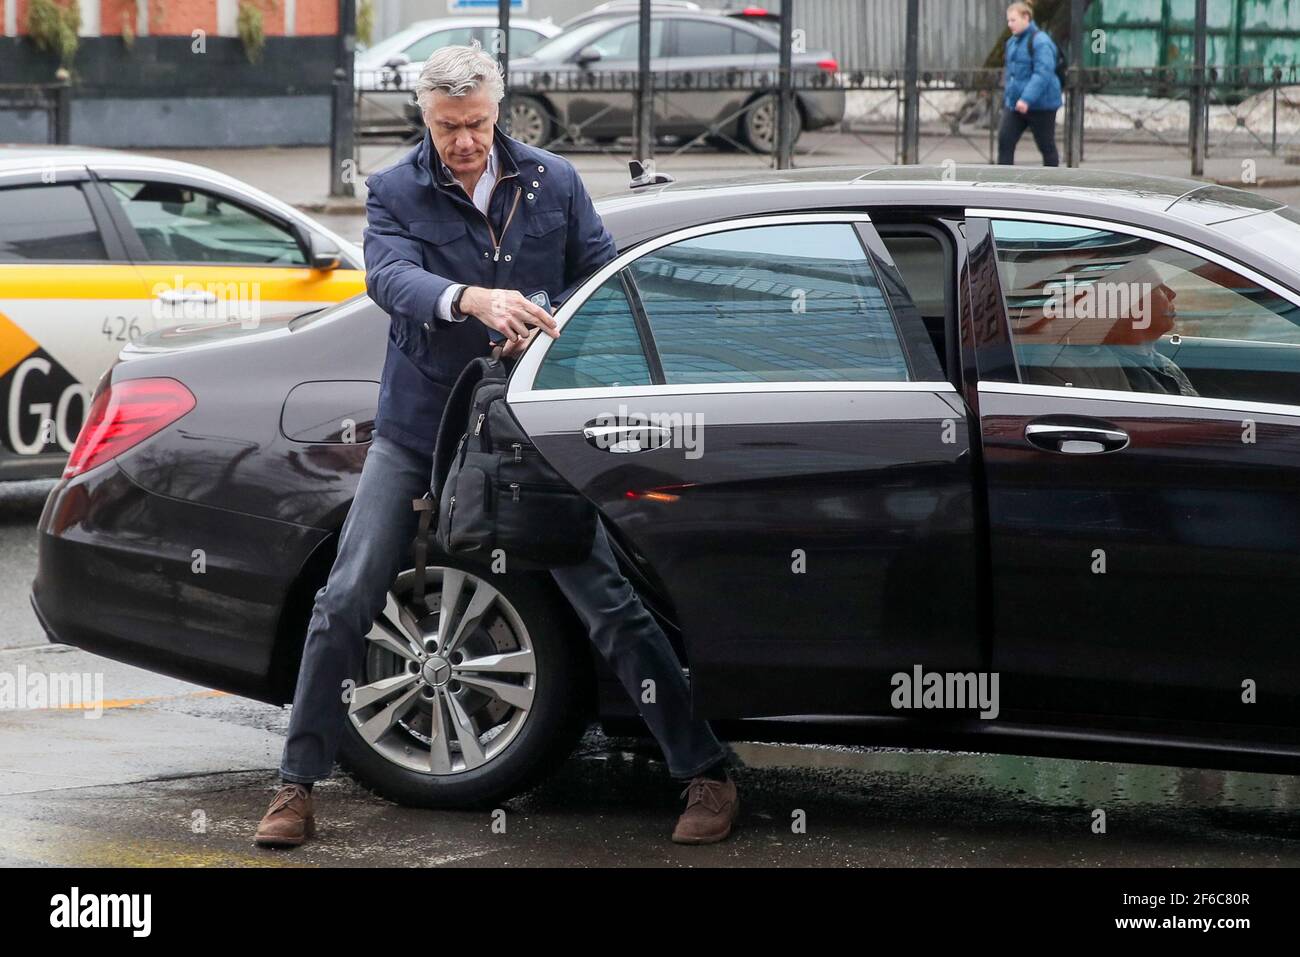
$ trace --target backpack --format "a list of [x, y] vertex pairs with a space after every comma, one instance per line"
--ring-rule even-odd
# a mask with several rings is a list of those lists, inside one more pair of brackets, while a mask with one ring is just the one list
[[[439, 426], [429, 495], [415, 506], [427, 514], [421, 516], [422, 530], [432, 523], [428, 512], [437, 510], [432, 540], [446, 555], [459, 555], [491, 565], [496, 549], [502, 550], [511, 569], [539, 569], [580, 563], [590, 555], [596, 532], [597, 510], [546, 461], [518, 423], [505, 400], [509, 368], [501, 358], [476, 358], [463, 370], [451, 392]], [[427, 545], [428, 535], [421, 534], [416, 546]]]
[[[1055, 45], [1055, 73], [1063, 91], [1067, 88], [1068, 60], [1059, 45]], [[1034, 40], [1040, 29], [1036, 27], [1028, 38], [1028, 54], [1032, 64], [1034, 56]]]

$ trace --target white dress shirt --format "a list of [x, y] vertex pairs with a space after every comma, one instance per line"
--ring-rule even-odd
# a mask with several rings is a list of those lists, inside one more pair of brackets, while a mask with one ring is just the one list
[[[473, 191], [472, 202], [484, 215], [488, 215], [488, 202], [498, 174], [496, 145], [494, 144], [489, 154], [486, 166]], [[464, 312], [457, 316], [452, 316], [451, 303], [458, 290], [466, 286], [462, 283], [454, 283], [441, 294], [436, 303], [435, 310], [437, 317], [447, 321], [462, 321], [466, 318]], [[450, 176], [451, 174], [443, 163], [442, 167]]]

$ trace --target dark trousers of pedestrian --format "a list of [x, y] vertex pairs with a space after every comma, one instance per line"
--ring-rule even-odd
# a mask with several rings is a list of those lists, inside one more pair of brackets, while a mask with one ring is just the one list
[[[283, 780], [308, 784], [330, 775], [348, 711], [344, 693], [345, 681], [358, 679], [367, 635], [386, 600], [386, 594], [406, 560], [418, 523], [411, 501], [422, 496], [429, 486], [433, 458], [375, 433], [366, 457], [354, 500], [342, 528], [338, 552], [325, 586], [317, 592], [303, 653], [280, 771]], [[551, 570], [553, 578], [588, 630], [588, 637], [626, 689], [664, 753], [670, 775], [684, 781], [731, 757], [704, 720], [690, 717], [690, 689], [672, 645], [619, 568], [599, 521], [591, 554], [583, 563]], [[642, 702], [642, 682], [652, 679], [656, 691], [654, 703]]]
[[998, 135], [998, 165], [1013, 165], [1016, 147], [1026, 128], [1030, 129], [1036, 145], [1042, 155], [1044, 166], [1054, 167], [1059, 165], [1059, 156], [1055, 140], [1056, 110], [1029, 110], [1023, 114], [1011, 109], [1003, 112]]

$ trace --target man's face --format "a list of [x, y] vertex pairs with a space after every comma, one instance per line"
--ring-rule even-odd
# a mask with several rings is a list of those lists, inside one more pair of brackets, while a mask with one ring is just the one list
[[423, 115], [436, 150], [453, 175], [472, 175], [484, 171], [493, 142], [493, 126], [497, 119], [498, 107], [486, 90], [481, 87], [463, 96], [453, 96], [435, 90]]

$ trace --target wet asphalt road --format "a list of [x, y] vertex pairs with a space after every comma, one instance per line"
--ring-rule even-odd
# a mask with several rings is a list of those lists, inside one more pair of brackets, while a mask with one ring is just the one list
[[[737, 743], [742, 819], [731, 841], [707, 848], [678, 847], [667, 840], [678, 809], [678, 794], [653, 744], [590, 733], [560, 773], [533, 791], [503, 803], [505, 830], [494, 829], [491, 812], [435, 812], [403, 808], [373, 796], [341, 773], [317, 786], [318, 837], [299, 850], [256, 849], [250, 835], [272, 792], [288, 711], [164, 678], [44, 640], [25, 598], [35, 564], [35, 523], [49, 482], [0, 486], [0, 672], [45, 671], [101, 673], [105, 708], [97, 719], [75, 710], [0, 710], [0, 865], [156, 866], [552, 865], [1035, 866], [1041, 865], [1300, 866], [1300, 778], [1001, 756]], [[1093, 811], [1106, 811], [1106, 834], [1092, 833]]]

